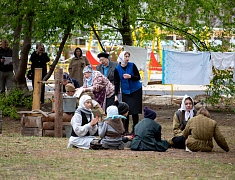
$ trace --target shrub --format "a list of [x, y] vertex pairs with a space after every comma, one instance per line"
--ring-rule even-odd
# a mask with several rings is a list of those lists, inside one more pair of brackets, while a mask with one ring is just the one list
[[4, 116], [8, 116], [12, 118], [17, 119], [19, 118], [19, 115], [17, 113], [17, 108], [22, 107], [27, 108], [25, 109], [30, 109], [32, 106], [32, 95], [26, 96], [24, 91], [21, 90], [16, 88], [16, 89], [11, 90], [9, 94], [4, 94], [6, 93], [0, 94], [0, 110], [2, 110], [2, 115]]

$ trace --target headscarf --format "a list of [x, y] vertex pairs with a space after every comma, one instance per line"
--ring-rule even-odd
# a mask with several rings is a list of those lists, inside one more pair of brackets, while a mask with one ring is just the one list
[[86, 87], [91, 87], [92, 86], [92, 82], [93, 70], [91, 65], [87, 65], [89, 66], [85, 66], [83, 70], [83, 73], [90, 73], [88, 72], [92, 73], [90, 77], [88, 78], [84, 78], [84, 83], [88, 86]]
[[118, 108], [114, 105], [112, 105], [108, 107], [106, 111], [107, 111], [107, 117], [103, 120], [106, 120], [110, 118], [113, 119], [117, 118], [121, 118], [126, 119], [126, 117], [118, 114]]
[[93, 70], [91, 65], [88, 65], [84, 67], [83, 71], [84, 72], [82, 73], [91, 72], [92, 74]]
[[82, 95], [80, 99], [79, 100], [79, 105], [76, 111], [77, 113], [79, 110], [87, 114], [92, 114], [92, 110], [91, 109], [87, 109], [84, 104], [87, 100], [92, 100], [90, 96], [86, 95]]
[[[185, 121], [187, 121], [194, 116], [194, 103], [193, 98], [185, 94], [184, 98], [182, 99], [181, 108], [179, 109], [178, 110], [182, 112], [184, 109], [185, 113]], [[192, 105], [192, 109], [190, 111], [186, 111], [185, 103], [185, 99], [189, 97], [191, 99], [193, 104]]]
[[126, 63], [124, 59], [124, 54], [125, 56], [126, 51], [122, 51], [119, 55], [117, 60], [119, 64], [120, 62], [121, 64], [122, 65], [126, 65]]

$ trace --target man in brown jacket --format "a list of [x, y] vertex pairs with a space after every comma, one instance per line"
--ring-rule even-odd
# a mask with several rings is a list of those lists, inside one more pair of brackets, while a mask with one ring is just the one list
[[212, 140], [213, 136], [216, 142], [224, 151], [228, 152], [229, 148], [226, 141], [224, 137], [221, 133], [218, 126], [216, 121], [211, 119], [210, 120], [210, 115], [208, 111], [204, 108], [202, 108], [197, 112], [197, 116], [194, 117], [189, 120], [183, 132], [184, 137], [185, 135], [186, 141], [186, 147], [191, 151], [195, 151], [193, 152], [200, 151], [207, 152], [212, 151], [213, 147], [213, 142]]

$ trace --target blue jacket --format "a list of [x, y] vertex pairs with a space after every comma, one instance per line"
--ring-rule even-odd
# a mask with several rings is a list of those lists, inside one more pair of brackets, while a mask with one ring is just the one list
[[119, 63], [118, 67], [117, 65], [116, 68], [119, 74], [121, 83], [121, 87], [122, 93], [126, 94], [130, 94], [138, 90], [142, 87], [141, 83], [138, 81], [134, 81], [131, 79], [124, 79], [123, 74], [131, 74], [129, 75], [134, 76], [133, 69], [133, 64], [132, 62], [128, 62], [127, 67], [125, 72]]

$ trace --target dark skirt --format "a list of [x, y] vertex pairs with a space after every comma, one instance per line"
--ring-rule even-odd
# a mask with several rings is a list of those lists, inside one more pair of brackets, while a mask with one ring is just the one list
[[130, 94], [123, 94], [122, 92], [122, 101], [127, 103], [129, 106], [129, 115], [136, 114], [142, 114], [142, 86], [140, 89]]

